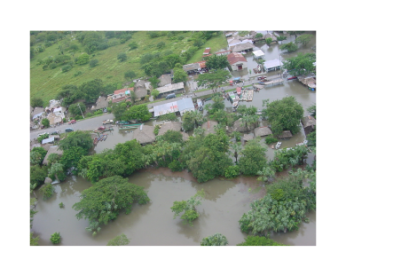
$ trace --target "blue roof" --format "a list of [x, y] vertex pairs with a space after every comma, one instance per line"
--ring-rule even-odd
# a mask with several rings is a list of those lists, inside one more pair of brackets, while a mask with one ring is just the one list
[[195, 108], [193, 103], [192, 98], [183, 98], [179, 100], [177, 100], [178, 108], [179, 111], [182, 112], [186, 110], [194, 110]]

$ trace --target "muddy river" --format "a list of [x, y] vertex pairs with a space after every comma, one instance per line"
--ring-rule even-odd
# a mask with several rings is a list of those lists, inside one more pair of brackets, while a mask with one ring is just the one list
[[[49, 239], [52, 233], [60, 231], [62, 238], [62, 245], [106, 245], [109, 240], [118, 235], [124, 233], [130, 240], [130, 245], [199, 245], [202, 238], [216, 233], [220, 233], [226, 236], [230, 245], [235, 245], [244, 241], [245, 235], [240, 230], [238, 222], [242, 215], [249, 210], [251, 202], [264, 196], [266, 191], [255, 178], [241, 177], [234, 180], [225, 180], [215, 179], [208, 182], [199, 184], [186, 171], [173, 173], [169, 170], [162, 168], [157, 169], [151, 168], [136, 173], [129, 177], [130, 182], [144, 187], [152, 201], [148, 204], [141, 206], [135, 205], [132, 212], [128, 215], [122, 214], [114, 221], [103, 227], [100, 233], [93, 237], [85, 228], [89, 225], [87, 220], [77, 220], [72, 205], [80, 200], [79, 196], [83, 190], [91, 186], [91, 183], [80, 177], [69, 177], [65, 182], [55, 185], [56, 193], [53, 197], [46, 201], [41, 200], [41, 194], [37, 192], [39, 199], [36, 209], [38, 212], [34, 217], [32, 229], [35, 235], [40, 235], [39, 245], [51, 245]], [[262, 99], [277, 100], [293, 95], [305, 110], [316, 102], [316, 92], [311, 91], [297, 81], [285, 81], [283, 85], [265, 88], [254, 94], [253, 102], [241, 102], [240, 105], [254, 106], [262, 110]], [[201, 205], [197, 207], [200, 216], [191, 226], [183, 224], [179, 218], [173, 219], [173, 214], [170, 209], [174, 201], [188, 199], [203, 187], [205, 191], [205, 197]], [[283, 234], [276, 234], [271, 238], [278, 242], [291, 245], [316, 245], [316, 213], [312, 212], [307, 215], [311, 223], [302, 223], [298, 231]], [[99, 153], [105, 149], [113, 149], [117, 143], [123, 143], [133, 138], [133, 130], [120, 131], [115, 127], [113, 132], [109, 132], [106, 141], [99, 142], [95, 148], [95, 152]], [[255, 49], [261, 49], [265, 54], [265, 60], [276, 58], [283, 60], [300, 52], [313, 52], [310, 48], [316, 44], [316, 36], [311, 43], [297, 52], [290, 54], [282, 53], [276, 44], [269, 46], [263, 43], [257, 43]], [[281, 148], [292, 147], [306, 139], [302, 130], [288, 140], [283, 140]], [[251, 54], [247, 54], [248, 69], [256, 68], [256, 63]], [[235, 76], [239, 76], [248, 79], [249, 69], [231, 73]], [[273, 159], [274, 151], [266, 146], [269, 160]], [[225, 105], [228, 109], [232, 107], [230, 101], [225, 101]], [[311, 164], [313, 160], [313, 155], [309, 155], [307, 163]], [[63, 209], [58, 208], [60, 201], [66, 205]], [[154, 125], [162, 122], [150, 121], [148, 125]], [[274, 75], [278, 73], [269, 73], [264, 75]]]

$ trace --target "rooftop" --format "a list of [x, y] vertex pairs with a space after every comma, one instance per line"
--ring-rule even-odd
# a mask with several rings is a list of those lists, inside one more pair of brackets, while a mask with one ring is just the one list
[[265, 62], [264, 63], [264, 67], [267, 68], [272, 68], [276, 67], [283, 66], [283, 63], [278, 59], [272, 59], [274, 60], [269, 60]]
[[135, 129], [133, 133], [133, 138], [137, 140], [140, 144], [144, 144], [151, 143], [155, 141], [154, 127], [152, 126], [142, 124], [139, 128]]
[[241, 54], [239, 53], [232, 53], [228, 55], [227, 56], [228, 61], [232, 66], [235, 63], [242, 61], [243, 62], [247, 62], [246, 58]]
[[183, 82], [179, 82], [179, 83], [167, 85], [168, 86], [158, 87], [157, 90], [158, 90], [160, 94], [173, 91], [179, 90], [184, 88], [184, 84]]

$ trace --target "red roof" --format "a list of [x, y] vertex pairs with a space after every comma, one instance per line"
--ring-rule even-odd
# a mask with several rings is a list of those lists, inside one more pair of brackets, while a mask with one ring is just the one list
[[201, 62], [196, 62], [198, 63], [200, 68], [205, 68], [206, 66], [206, 61], [199, 61]]
[[245, 62], [247, 62], [246, 58], [241, 54], [239, 53], [230, 53], [232, 54], [228, 54], [227, 57], [228, 61], [231, 65], [240, 61]]
[[134, 91], [134, 90], [133, 86], [132, 88], [127, 88], [121, 89], [114, 91], [114, 95], [122, 93], [126, 93], [124, 92], [128, 90]]
[[206, 48], [204, 52], [202, 53], [205, 55], [210, 53], [211, 48]]

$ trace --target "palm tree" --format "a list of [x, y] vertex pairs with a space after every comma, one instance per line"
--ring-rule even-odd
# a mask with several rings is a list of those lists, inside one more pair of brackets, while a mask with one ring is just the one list
[[64, 172], [64, 169], [62, 164], [60, 163], [53, 163], [49, 171], [49, 175], [55, 175], [57, 179], [59, 179], [58, 177], [58, 173]]
[[272, 168], [268, 167], [264, 167], [264, 168], [256, 173], [260, 176], [257, 180], [265, 182], [267, 181], [272, 182], [275, 175], [275, 171]]
[[237, 160], [238, 156], [242, 149], [242, 145], [238, 142], [230, 142], [230, 147], [233, 151], [234, 155], [236, 161], [235, 161], [237, 165]]
[[192, 111], [192, 117], [195, 123], [195, 126], [198, 127], [203, 124], [204, 120], [204, 116], [203, 116], [202, 112], [198, 111], [194, 111], [193, 113]]

